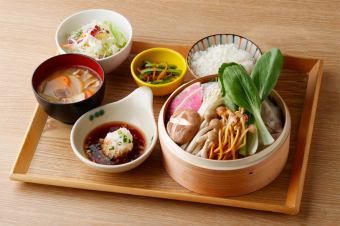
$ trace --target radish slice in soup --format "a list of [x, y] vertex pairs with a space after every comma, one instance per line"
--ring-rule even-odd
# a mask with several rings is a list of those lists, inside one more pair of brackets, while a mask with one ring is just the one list
[[85, 99], [85, 95], [84, 93], [80, 93], [80, 94], [74, 96], [63, 98], [62, 101], [66, 103], [69, 103], [81, 101]]

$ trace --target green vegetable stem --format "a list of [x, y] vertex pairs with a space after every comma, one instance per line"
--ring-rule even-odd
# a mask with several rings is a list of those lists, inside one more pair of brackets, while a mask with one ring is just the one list
[[261, 100], [257, 89], [254, 82], [252, 80], [248, 75], [245, 69], [241, 65], [234, 63], [223, 63], [219, 71], [222, 72], [223, 70], [223, 74], [220, 74], [220, 83], [224, 91], [224, 95], [234, 103], [239, 106], [243, 107], [248, 111], [254, 116], [256, 125], [258, 129], [260, 137], [265, 145], [273, 144], [274, 140], [265, 125], [262, 119], [261, 114]]
[[263, 122], [261, 115], [261, 105], [263, 100], [268, 97], [277, 82], [283, 66], [284, 59], [280, 50], [276, 48], [269, 49], [269, 51], [262, 55], [255, 65], [250, 77], [248, 75], [245, 69], [241, 65], [234, 63], [228, 63], [222, 64], [219, 70], [219, 81], [221, 86], [223, 99], [229, 106], [234, 107], [233, 104], [243, 107], [254, 116], [256, 125], [264, 145], [272, 144], [274, 140]]

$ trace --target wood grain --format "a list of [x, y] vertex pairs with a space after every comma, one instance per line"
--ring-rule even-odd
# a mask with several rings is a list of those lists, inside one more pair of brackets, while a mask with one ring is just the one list
[[[340, 29], [339, 1], [268, 1], [259, 3], [255, 1], [236, 2], [232, 1], [159, 1], [57, 1], [0, 1], [0, 8], [0, 56], [1, 64], [0, 87], [3, 91], [0, 96], [1, 115], [0, 120], [0, 141], [3, 151], [0, 157], [0, 181], [1, 185], [0, 200], [0, 225], [108, 225], [115, 221], [121, 224], [148, 225], [175, 225], [207, 224], [226, 225], [335, 225], [339, 222], [340, 188], [339, 156], [340, 130], [339, 116], [340, 108], [340, 40], [337, 35]], [[190, 44], [206, 35], [222, 32], [232, 32], [248, 37], [254, 41], [264, 50], [274, 46], [282, 49], [283, 53], [323, 59], [325, 72], [322, 84], [305, 185], [302, 201], [301, 212], [296, 216], [289, 216], [208, 205], [146, 198], [140, 197], [36, 185], [15, 183], [8, 180], [9, 173], [36, 104], [30, 85], [30, 81], [33, 70], [41, 62], [55, 53], [54, 35], [56, 27], [67, 15], [86, 8], [107, 8], [115, 10], [127, 16], [132, 23], [135, 38], [147, 40]], [[280, 93], [284, 98], [293, 98], [301, 94], [289, 95], [300, 87], [295, 82], [291, 82], [290, 90]], [[292, 100], [292, 104], [301, 104]]]

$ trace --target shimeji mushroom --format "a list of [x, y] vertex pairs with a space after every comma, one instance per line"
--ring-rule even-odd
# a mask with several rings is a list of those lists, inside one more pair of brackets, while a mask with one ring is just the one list
[[214, 108], [208, 110], [204, 113], [203, 117], [204, 119], [200, 127], [200, 129], [201, 129], [207, 126], [208, 124], [212, 119], [217, 118], [217, 115], [215, 109], [212, 109]]
[[[186, 150], [187, 152], [192, 153], [197, 148], [198, 148], [203, 145], [204, 139], [203, 141], [199, 138], [204, 137], [205, 134], [214, 129], [214, 130], [218, 131], [222, 126], [222, 124], [220, 120], [216, 118], [214, 119], [212, 119], [209, 123], [209, 125], [201, 129], [195, 136], [190, 143]], [[201, 145], [198, 147], [196, 146]]]
[[[215, 109], [210, 109], [206, 111], [203, 116], [203, 121], [200, 126], [199, 130], [200, 130], [207, 126], [212, 119], [217, 118], [218, 114], [217, 116]], [[190, 142], [190, 139], [189, 142], [186, 143], [181, 146], [181, 147], [183, 150], [187, 149], [188, 146]]]
[[204, 158], [208, 158], [208, 150], [209, 152], [210, 148], [213, 148], [218, 145], [218, 133], [215, 129], [211, 131], [210, 131], [205, 135], [203, 136], [206, 136], [206, 140], [202, 149], [197, 153], [193, 153], [193, 154], [197, 154], [196, 155]]
[[[216, 129], [212, 129], [214, 130], [211, 130], [197, 139], [196, 142], [197, 142], [197, 146], [195, 148], [192, 153], [194, 155], [198, 155], [208, 144], [209, 146], [210, 141], [215, 141], [217, 140], [217, 135], [218, 131]], [[216, 136], [216, 140], [215, 138]], [[214, 142], [216, 143], [218, 142]]]

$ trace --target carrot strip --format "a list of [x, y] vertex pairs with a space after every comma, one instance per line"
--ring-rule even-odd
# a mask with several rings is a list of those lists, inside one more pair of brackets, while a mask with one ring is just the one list
[[92, 96], [94, 94], [89, 90], [87, 90], [83, 93], [85, 93], [85, 98], [88, 98]]
[[155, 80], [156, 72], [156, 68], [153, 68], [153, 72], [152, 79]]
[[60, 78], [62, 81], [66, 86], [70, 86], [71, 81], [70, 80], [67, 76], [60, 76]]
[[167, 68], [168, 70], [168, 66], [169, 65], [165, 64], [165, 67], [163, 71], [161, 71], [157, 78], [157, 80], [161, 80], [166, 74]]

